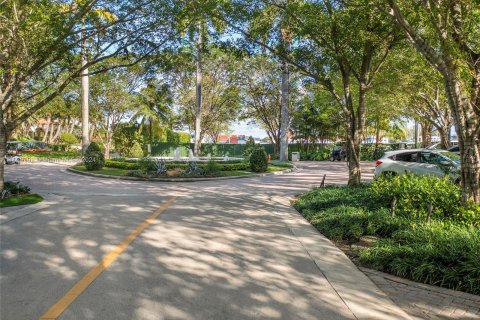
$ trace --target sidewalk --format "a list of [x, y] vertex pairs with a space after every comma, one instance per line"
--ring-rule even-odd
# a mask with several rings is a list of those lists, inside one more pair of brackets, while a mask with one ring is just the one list
[[288, 213], [282, 214], [286, 210], [282, 210], [280, 206], [276, 211], [280, 214], [284, 215], [283, 218], [291, 232], [298, 240], [314, 262], [318, 268], [336, 292], [351, 311], [356, 319], [378, 319], [387, 320], [412, 319], [409, 315], [399, 307], [362, 272], [351, 261], [348, 257], [329, 240], [321, 234], [294, 209], [290, 207], [287, 198], [276, 197], [276, 202], [288, 207]]
[[399, 306], [416, 320], [425, 319], [439, 320], [440, 319], [458, 319], [467, 320], [480, 319], [480, 296], [470, 294], [415, 282], [411, 281], [378, 271], [365, 268], [360, 268], [367, 276]]

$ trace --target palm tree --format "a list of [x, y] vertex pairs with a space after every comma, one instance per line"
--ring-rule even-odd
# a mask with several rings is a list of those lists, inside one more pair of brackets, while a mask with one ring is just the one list
[[[81, 65], [82, 69], [81, 74], [81, 98], [82, 120], [82, 151], [84, 153], [89, 144], [89, 76], [88, 67], [84, 67], [88, 64], [87, 39], [85, 28], [86, 24], [86, 18], [92, 21], [92, 24], [97, 26], [101, 25], [102, 21], [112, 22], [116, 19], [115, 15], [105, 9], [100, 8], [91, 9], [82, 19], [81, 32]], [[78, 7], [81, 0], [77, 0], [76, 7]]]

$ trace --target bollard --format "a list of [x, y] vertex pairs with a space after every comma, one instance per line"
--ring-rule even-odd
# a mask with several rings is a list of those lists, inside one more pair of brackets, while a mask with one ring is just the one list
[[324, 187], [325, 185], [326, 174], [324, 174], [320, 187]]
[[391, 203], [392, 209], [392, 217], [396, 216], [395, 215], [396, 206], [397, 200], [396, 196], [395, 196], [392, 201], [392, 205]]
[[427, 223], [430, 223], [431, 221], [431, 216], [433, 209], [433, 205], [430, 204], [428, 208], [427, 217]]

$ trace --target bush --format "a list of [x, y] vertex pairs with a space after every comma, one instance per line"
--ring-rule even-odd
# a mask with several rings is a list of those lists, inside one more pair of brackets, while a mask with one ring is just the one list
[[131, 147], [127, 150], [127, 154], [126, 155], [127, 157], [136, 158], [143, 158], [144, 154], [144, 153], [139, 142], [135, 141]]
[[69, 147], [72, 145], [78, 144], [79, 142], [77, 138], [71, 133], [65, 132], [60, 135], [59, 139], [61, 143], [68, 146]]
[[96, 142], [91, 142], [86, 151], [85, 152], [83, 160], [85, 166], [88, 171], [100, 170], [105, 165], [105, 161], [103, 153], [100, 148]]
[[27, 186], [23, 185], [18, 182], [9, 181], [5, 181], [4, 184], [4, 190], [8, 191], [10, 194], [14, 195], [23, 194], [27, 194], [30, 192], [30, 188]]
[[243, 154], [246, 158], [249, 158], [255, 148], [256, 148], [254, 138], [250, 136], [246, 142], [245, 147]]
[[221, 173], [221, 168], [217, 161], [211, 160], [210, 159], [204, 167], [204, 174], [207, 176], [219, 176]]
[[[374, 246], [360, 251], [360, 264], [412, 280], [476, 294], [480, 294], [480, 233], [478, 227], [464, 223], [466, 214], [475, 215], [480, 206], [471, 204], [463, 208], [457, 204], [456, 213], [460, 212], [464, 215], [454, 214], [449, 221], [433, 221], [428, 225], [423, 218], [419, 220], [417, 215], [405, 214], [392, 216], [390, 210], [383, 206], [382, 197], [388, 197], [387, 204], [391, 197], [385, 189], [391, 187], [384, 185], [392, 181], [379, 180], [375, 187], [382, 191], [372, 195], [371, 186], [351, 187], [335, 187], [317, 188], [301, 196], [295, 206], [317, 229], [331, 239], [355, 242], [362, 236], [371, 235], [381, 238]], [[428, 199], [437, 199], [427, 193]], [[404, 201], [409, 205], [415, 202]]]
[[461, 189], [447, 177], [443, 178], [439, 178], [432, 176], [406, 175], [400, 176], [391, 176], [379, 177], [373, 181], [370, 188], [373, 193], [384, 200], [384, 204], [389, 205], [395, 196], [397, 200], [396, 211], [398, 214], [417, 219], [421, 219], [425, 221], [429, 206], [433, 206], [432, 219], [449, 220], [480, 225], [480, 207], [474, 204], [470, 204], [466, 207], [461, 207]]
[[268, 167], [268, 160], [267, 155], [263, 147], [256, 147], [252, 152], [250, 158], [250, 169], [254, 172], [266, 172]]
[[[135, 160], [126, 160], [122, 161], [118, 159], [114, 159], [110, 160], [106, 160], [105, 166], [113, 168], [128, 170], [145, 170], [146, 166], [139, 161]], [[244, 163], [236, 161], [237, 162], [216, 162], [219, 170], [222, 171], [227, 171], [246, 170], [249, 168], [249, 164]], [[178, 168], [184, 169], [190, 165], [184, 162], [180, 163], [170, 162], [166, 162], [165, 164], [168, 170]], [[204, 168], [209, 164], [201, 163], [197, 163], [197, 166]]]

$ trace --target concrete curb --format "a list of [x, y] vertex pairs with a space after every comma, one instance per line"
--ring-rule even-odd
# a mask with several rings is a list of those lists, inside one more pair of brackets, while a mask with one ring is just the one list
[[293, 168], [281, 171], [267, 173], [255, 174], [240, 176], [223, 177], [203, 178], [145, 178], [122, 176], [114, 176], [102, 174], [81, 171], [74, 169], [70, 167], [65, 170], [72, 173], [101, 178], [114, 179], [118, 180], [141, 181], [166, 182], [186, 182], [209, 181], [213, 181], [235, 179], [270, 176], [273, 175], [279, 175], [287, 173], [296, 172], [300, 169], [293, 164]]
[[40, 194], [44, 200], [35, 204], [29, 205], [16, 210], [9, 211], [4, 214], [0, 214], [0, 226], [14, 220], [30, 214], [39, 210], [44, 209], [54, 204], [58, 204], [63, 198], [62, 196], [52, 195], [54, 194], [48, 194], [44, 195]]
[[[276, 202], [278, 206], [285, 206], [288, 214], [284, 217], [284, 221], [291, 233], [301, 244], [305, 250], [340, 298], [358, 320], [369, 320], [373, 319], [392, 320], [411, 320], [412, 318], [396, 304], [381, 290], [338, 248], [333, 243], [310, 224], [295, 208], [291, 207], [288, 198], [274, 196], [272, 200]], [[276, 211], [281, 213], [281, 209]]]

